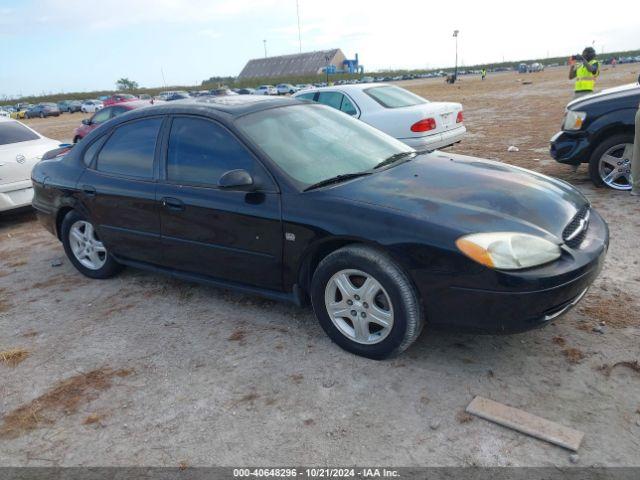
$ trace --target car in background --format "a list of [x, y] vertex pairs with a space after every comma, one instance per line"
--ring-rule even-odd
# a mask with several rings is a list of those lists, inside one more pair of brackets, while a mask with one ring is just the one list
[[327, 105], [361, 120], [378, 129], [415, 148], [432, 150], [446, 147], [459, 142], [464, 138], [466, 131], [464, 124], [462, 104], [452, 102], [431, 102], [400, 87], [394, 85], [358, 84], [310, 89], [296, 93], [293, 97], [309, 100]]
[[10, 118], [11, 114], [11, 112], [6, 109], [2, 107], [0, 107], [0, 115], [1, 117]]
[[152, 105], [152, 101], [139, 100], [137, 101], [127, 102], [120, 104], [113, 105], [105, 107], [97, 111], [92, 117], [82, 120], [81, 125], [74, 130], [73, 139], [73, 143], [77, 143], [92, 131], [107, 121], [129, 111], [142, 107]]
[[279, 93], [278, 92], [274, 86], [270, 85], [262, 85], [255, 89], [255, 90], [253, 94], [256, 95], [276, 95]]
[[213, 89], [208, 92], [210, 96], [233, 96], [238, 95], [238, 93], [226, 87], [223, 87], [219, 88]]
[[46, 152], [59, 147], [59, 142], [41, 135], [27, 126], [15, 120], [0, 117], [0, 211], [5, 211], [30, 205], [33, 197], [33, 186], [30, 179], [32, 168], [42, 157]]
[[27, 110], [28, 110], [34, 106], [30, 104], [18, 104], [10, 114], [10, 118], [15, 119], [25, 119]]
[[104, 108], [104, 105], [102, 101], [98, 100], [86, 100], [82, 103], [81, 108], [81, 112], [86, 113], [94, 113], [103, 108]]
[[183, 91], [177, 91], [169, 94], [165, 96], [163, 100], [168, 102], [172, 101], [181, 100], [192, 98], [187, 92]]
[[152, 98], [150, 94], [140, 94], [138, 98], [141, 100], [151, 100]]
[[45, 103], [40, 103], [34, 106], [25, 112], [25, 117], [29, 119], [38, 117], [43, 118], [51, 116], [56, 116], [56, 117], [60, 115], [60, 111], [56, 103], [43, 102]]
[[63, 100], [57, 104], [59, 109], [61, 113], [66, 112], [70, 113], [81, 112], [82, 102], [75, 100]]
[[276, 85], [276, 90], [278, 95], [293, 94], [299, 90], [294, 86], [290, 84], [283, 83]]
[[192, 102], [175, 102], [129, 112], [102, 126], [55, 162], [44, 159], [31, 171], [35, 193], [33, 205], [43, 226], [61, 241], [69, 261], [81, 274], [97, 280], [115, 276], [125, 264], [187, 280], [303, 304], [310, 302], [321, 326], [335, 343], [353, 353], [378, 360], [401, 353], [418, 338], [425, 323], [474, 332], [513, 333], [542, 327], [568, 311], [580, 301], [603, 267], [609, 240], [607, 225], [581, 192], [565, 182], [503, 163], [455, 154], [418, 152], [384, 133], [332, 108], [290, 98], [208, 97]]
[[133, 101], [140, 100], [137, 96], [130, 94], [117, 93], [110, 96], [103, 101], [104, 107], [111, 105]]
[[640, 103], [640, 83], [634, 83], [609, 89], [574, 100], [567, 105], [561, 129], [550, 141], [550, 154], [558, 162], [573, 165], [588, 163], [590, 179], [597, 186], [605, 186], [618, 190], [631, 190], [631, 166], [634, 138], [635, 115]]
[[313, 85], [304, 83], [305, 84], [296, 84], [295, 86], [297, 90], [297, 91], [304, 90], [308, 89], [313, 88]]
[[237, 93], [240, 95], [254, 95], [255, 93], [255, 89], [251, 88], [240, 88], [242, 89], [238, 89], [236, 93]]

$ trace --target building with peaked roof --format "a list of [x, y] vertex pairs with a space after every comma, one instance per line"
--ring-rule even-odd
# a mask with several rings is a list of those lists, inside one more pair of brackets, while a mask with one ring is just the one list
[[330, 69], [339, 70], [343, 68], [343, 64], [346, 58], [341, 49], [331, 49], [304, 53], [262, 58], [250, 60], [239, 74], [238, 79], [244, 79], [294, 76], [315, 75], [323, 73], [328, 64], [331, 65]]

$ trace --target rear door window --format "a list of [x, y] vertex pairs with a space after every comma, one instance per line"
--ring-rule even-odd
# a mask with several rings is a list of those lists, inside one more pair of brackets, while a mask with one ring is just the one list
[[91, 121], [95, 124], [99, 124], [103, 123], [111, 118], [111, 110], [110, 108], [106, 108], [99, 111], [93, 116]]
[[97, 157], [97, 171], [137, 178], [149, 179], [153, 178], [153, 168], [156, 143], [162, 120], [161, 118], [150, 118], [124, 124], [116, 129], [106, 142]]
[[317, 102], [334, 108], [340, 110], [343, 96], [340, 92], [323, 92], [325, 91], [319, 93]]
[[313, 101], [316, 94], [316, 92], [308, 92], [310, 93], [305, 93], [297, 96], [296, 98], [300, 98], [302, 99], [309, 100]]
[[345, 95], [343, 98], [342, 103], [340, 108], [343, 112], [353, 116], [353, 115], [357, 115], [357, 110], [354, 105], [349, 98]]
[[40, 139], [38, 135], [24, 126], [17, 122], [11, 121], [4, 122], [0, 122], [0, 145], [4, 145]]
[[384, 86], [365, 89], [364, 92], [385, 108], [399, 108], [428, 103], [426, 100], [404, 89], [394, 86]]

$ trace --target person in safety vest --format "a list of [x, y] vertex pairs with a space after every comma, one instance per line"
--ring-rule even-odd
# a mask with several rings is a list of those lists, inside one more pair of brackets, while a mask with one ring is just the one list
[[570, 68], [569, 79], [575, 79], [574, 98], [576, 98], [593, 93], [596, 80], [600, 72], [600, 64], [596, 57], [596, 53], [593, 47], [586, 47], [581, 55], [572, 56], [569, 62]]

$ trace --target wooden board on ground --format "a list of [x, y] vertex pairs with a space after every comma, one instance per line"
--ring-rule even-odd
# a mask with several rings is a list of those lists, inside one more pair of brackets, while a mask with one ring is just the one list
[[564, 426], [518, 409], [501, 404], [492, 400], [476, 396], [465, 410], [469, 413], [548, 442], [555, 444], [573, 451], [577, 451], [585, 433]]

